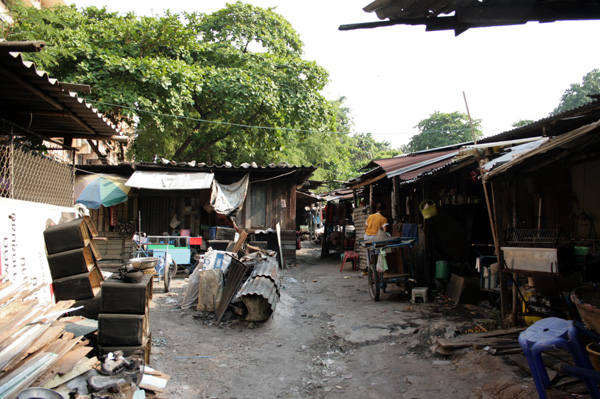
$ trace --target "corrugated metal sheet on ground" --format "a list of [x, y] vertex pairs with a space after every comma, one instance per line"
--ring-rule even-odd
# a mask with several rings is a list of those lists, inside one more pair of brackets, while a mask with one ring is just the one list
[[243, 297], [253, 295], [257, 295], [265, 298], [270, 305], [272, 310], [274, 311], [280, 296], [278, 284], [275, 284], [270, 278], [266, 277], [256, 276], [257, 277], [252, 277], [247, 280], [238, 292], [235, 298], [240, 299]]
[[226, 281], [221, 299], [215, 312], [215, 317], [217, 324], [220, 322], [224, 314], [239, 288], [242, 283], [244, 277], [248, 271], [249, 266], [232, 257], [231, 262], [228, 268]]
[[251, 277], [255, 277], [257, 276], [270, 278], [275, 284], [278, 278], [277, 274], [278, 268], [278, 264], [275, 259], [274, 261], [265, 260], [265, 261], [254, 263], [254, 269], [252, 270]]

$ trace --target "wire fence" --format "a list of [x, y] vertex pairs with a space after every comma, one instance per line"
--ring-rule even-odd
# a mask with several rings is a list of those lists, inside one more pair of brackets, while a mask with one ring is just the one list
[[0, 197], [48, 204], [69, 207], [73, 206], [74, 172], [73, 161], [75, 151], [59, 142], [46, 140], [23, 128], [0, 118]]

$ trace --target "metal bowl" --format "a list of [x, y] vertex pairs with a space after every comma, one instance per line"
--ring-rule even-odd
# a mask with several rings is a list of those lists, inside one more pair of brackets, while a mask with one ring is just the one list
[[128, 265], [129, 263], [133, 268], [141, 270], [150, 269], [156, 267], [158, 263], [159, 259], [156, 257], [138, 257], [140, 258], [135, 258], [129, 259]]
[[24, 390], [18, 395], [17, 399], [64, 399], [62, 395], [55, 391], [50, 389], [39, 387], [31, 387]]

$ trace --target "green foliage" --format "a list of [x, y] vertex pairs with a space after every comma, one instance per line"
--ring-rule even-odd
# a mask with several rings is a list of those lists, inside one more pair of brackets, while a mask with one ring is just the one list
[[139, 17], [131, 13], [123, 16], [93, 7], [78, 12], [73, 6], [39, 10], [16, 6], [13, 10], [14, 25], [4, 34], [8, 40], [44, 40], [47, 44], [45, 51], [28, 56], [40, 67], [62, 81], [92, 85], [93, 91], [89, 98], [99, 110], [116, 122], [124, 121], [136, 124], [135, 143], [132, 148], [134, 159], [149, 161], [156, 155], [180, 161], [192, 160], [219, 163], [226, 161], [237, 163], [252, 161], [262, 164], [274, 162], [290, 137], [306, 135], [286, 129], [313, 131], [333, 131], [336, 125], [335, 107], [320, 94], [328, 80], [328, 73], [316, 63], [302, 59], [302, 43], [288, 21], [271, 10], [236, 2], [210, 15], [198, 13], [170, 14], [153, 17]]
[[351, 135], [352, 119], [344, 97], [329, 102], [320, 94], [328, 80], [328, 73], [314, 62], [302, 60], [303, 44], [289, 22], [273, 11], [237, 2], [209, 15], [198, 13], [171, 14], [149, 17], [139, 17], [132, 13], [122, 16], [93, 6], [79, 11], [73, 6], [39, 10], [29, 7], [13, 6], [12, 13], [15, 24], [4, 29], [7, 40], [42, 40], [47, 43], [43, 52], [25, 55], [61, 81], [91, 85], [93, 93], [86, 98], [115, 122], [126, 122], [133, 126], [134, 143], [128, 151], [136, 161], [152, 161], [156, 156], [179, 161], [194, 160], [211, 164], [254, 162], [261, 165], [285, 161], [291, 164], [318, 166], [315, 179], [327, 181], [332, 188], [340, 186], [340, 182], [358, 176], [360, 168], [373, 159], [396, 155], [387, 142], [377, 143], [371, 135]]
[[512, 127], [515, 128], [526, 126], [534, 122], [533, 120], [525, 119], [512, 123]]
[[600, 69], [594, 69], [584, 76], [581, 84], [577, 83], [571, 84], [569, 88], [565, 91], [561, 97], [560, 103], [556, 109], [550, 115], [555, 115], [565, 111], [579, 107], [593, 101], [588, 95], [600, 94]]
[[[427, 118], [421, 121], [415, 127], [419, 129], [420, 133], [412, 137], [405, 149], [406, 151], [413, 152], [467, 142], [473, 141], [473, 136], [469, 120], [468, 115], [460, 112], [446, 113], [436, 111]], [[482, 137], [481, 126], [481, 120], [472, 120], [476, 139]]]

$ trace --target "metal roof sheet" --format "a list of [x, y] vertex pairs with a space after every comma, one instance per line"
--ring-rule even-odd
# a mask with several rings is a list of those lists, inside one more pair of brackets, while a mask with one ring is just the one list
[[120, 136], [116, 127], [105, 117], [75, 93], [63, 88], [58, 80], [52, 78], [45, 72], [37, 70], [35, 64], [24, 60], [21, 53], [9, 52], [0, 47], [0, 112], [0, 117], [39, 135], [46, 137], [89, 138], [101, 140], [116, 139], [126, 142], [127, 136]]
[[192, 173], [170, 172], [161, 172], [135, 171], [127, 181], [125, 185], [129, 187], [162, 190], [189, 190], [206, 189], [210, 188], [214, 177], [214, 173]]
[[251, 182], [257, 181], [261, 178], [267, 178], [271, 179], [288, 176], [293, 176], [297, 184], [300, 184], [311, 176], [317, 168], [313, 166], [297, 166], [280, 163], [281, 164], [270, 164], [266, 166], [259, 166], [255, 164], [243, 164], [239, 166], [235, 166], [230, 163], [223, 165], [208, 165], [202, 162], [160, 163], [137, 162], [133, 163], [123, 163], [116, 165], [78, 165], [76, 169], [94, 173], [112, 173], [127, 176], [131, 175], [135, 171], [152, 171], [194, 173], [213, 173], [217, 176], [231, 175], [239, 175], [250, 173], [251, 177]]
[[[585, 151], [590, 152], [597, 151], [600, 143], [600, 119], [596, 122], [586, 125], [560, 136], [549, 138], [536, 148], [530, 148], [529, 151], [522, 151], [510, 160], [502, 165], [495, 168], [489, 172], [484, 174], [483, 179], [485, 181], [498, 177], [500, 174], [505, 173], [510, 169], [527, 161], [536, 162], [537, 157], [550, 153], [554, 150], [561, 150], [565, 149], [571, 152], [578, 151]], [[595, 148], [594, 148], [578, 141], [591, 136], [595, 141]], [[543, 163], [538, 162], [541, 166]]]
[[525, 2], [510, 0], [375, 0], [362, 9], [366, 12], [374, 12], [380, 20], [389, 21], [341, 25], [340, 30], [367, 28], [400, 24], [413, 25], [425, 25], [427, 31], [448, 30], [454, 30], [457, 35], [471, 28], [520, 24], [524, 24], [529, 21], [550, 22], [561, 20], [581, 20], [600, 19], [600, 6], [598, 1], [592, 0], [529, 0]]

